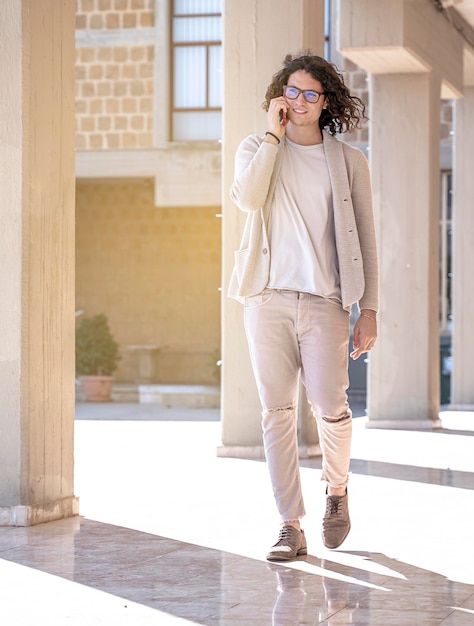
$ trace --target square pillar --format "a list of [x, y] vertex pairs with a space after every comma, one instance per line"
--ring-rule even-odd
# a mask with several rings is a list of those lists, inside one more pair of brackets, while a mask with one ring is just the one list
[[474, 350], [474, 326], [472, 320], [474, 308], [474, 283], [472, 277], [472, 269], [474, 265], [474, 177], [472, 173], [472, 165], [474, 161], [474, 126], [472, 122], [472, 113], [474, 109], [474, 85], [465, 87], [463, 98], [456, 101], [455, 110], [454, 182], [453, 233], [453, 318], [452, 351], [451, 402], [454, 407], [474, 407], [474, 369], [472, 365], [472, 357]]
[[439, 245], [439, 203], [440, 81], [433, 73], [382, 74], [371, 76], [370, 153], [380, 266], [380, 285], [381, 299], [378, 340], [369, 360], [368, 426], [392, 428], [439, 428], [439, 306], [438, 301]]
[[0, 216], [1, 293], [0, 318], [3, 339], [0, 343], [0, 525], [30, 525], [78, 514], [78, 502], [73, 493], [74, 366], [74, 196], [75, 192], [74, 157], [74, 52], [75, 0], [8, 0], [0, 10], [0, 74], [2, 89], [0, 104], [0, 157], [2, 210]]
[[[266, 117], [261, 105], [272, 76], [279, 69], [286, 53], [294, 53], [303, 48], [311, 48], [314, 53], [323, 55], [324, 46], [324, 0], [246, 0], [242, 2], [226, 2], [224, 8], [224, 111], [222, 180], [223, 231], [222, 368], [222, 446], [217, 453], [223, 456], [262, 456], [261, 408], [251, 367], [243, 324], [242, 305], [228, 298], [226, 294], [234, 260], [234, 251], [238, 249], [246, 217], [230, 200], [229, 193], [233, 178], [235, 153], [240, 142], [251, 133], [265, 133]], [[301, 431], [314, 440], [315, 432], [308, 423]], [[299, 419], [309, 419], [305, 404]], [[310, 446], [316, 442], [312, 441], [304, 444]]]

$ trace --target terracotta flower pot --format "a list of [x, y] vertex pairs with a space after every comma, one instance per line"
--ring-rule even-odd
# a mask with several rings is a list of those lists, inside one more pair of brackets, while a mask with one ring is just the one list
[[86, 401], [91, 402], [111, 402], [111, 396], [113, 377], [111, 376], [80, 376], [79, 379], [82, 385]]

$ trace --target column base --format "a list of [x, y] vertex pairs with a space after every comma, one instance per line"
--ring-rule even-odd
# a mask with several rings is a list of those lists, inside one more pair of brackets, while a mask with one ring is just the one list
[[32, 505], [16, 505], [8, 507], [0, 507], [0, 526], [11, 526], [26, 527], [76, 516], [79, 514], [79, 498], [73, 496], [68, 498], [61, 499], [51, 503]]
[[418, 420], [372, 420], [368, 419], [365, 425], [366, 428], [374, 428], [396, 430], [427, 430], [442, 429], [442, 423], [440, 419], [432, 420], [428, 419]]
[[472, 404], [453, 403], [451, 404], [443, 405], [443, 410], [450, 411], [469, 412], [473, 412], [474, 410], [474, 405]]
[[[217, 457], [230, 458], [253, 459], [265, 459], [264, 446], [232, 446], [224, 445], [217, 448]], [[314, 457], [323, 456], [319, 444], [313, 445], [304, 445], [298, 447], [298, 455], [300, 459], [305, 459]]]

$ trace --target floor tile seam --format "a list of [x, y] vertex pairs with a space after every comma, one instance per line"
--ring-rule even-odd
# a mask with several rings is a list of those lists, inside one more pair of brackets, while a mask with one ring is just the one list
[[[119, 549], [114, 553], [106, 552], [110, 562], [106, 567], [104, 564], [104, 560], [100, 558], [101, 554], [86, 553], [89, 558], [77, 559], [77, 552], [74, 557], [64, 556], [64, 563], [72, 558], [72, 564], [70, 568], [60, 572], [47, 565], [53, 560], [55, 564], [61, 563], [58, 559], [59, 554], [55, 554], [54, 560], [51, 556], [43, 559], [44, 553], [40, 555], [36, 554], [36, 559], [31, 555], [26, 554], [21, 548], [13, 548], [7, 552], [18, 552], [18, 554], [7, 554], [0, 553], [0, 559], [25, 567], [27, 567], [50, 574], [60, 576], [70, 576], [81, 571], [85, 568], [89, 571], [100, 572], [100, 570], [112, 570], [115, 572], [130, 569], [130, 562], [119, 565], [113, 561], [113, 557], [121, 553]], [[153, 555], [147, 558], [140, 560], [140, 566], [148, 566], [154, 561], [159, 561], [162, 557], [173, 553], [172, 549], [164, 555]]]
[[[210, 612], [214, 614], [222, 614], [223, 611], [229, 611], [239, 607], [244, 607], [249, 603], [249, 599], [241, 600], [231, 600], [224, 602], [222, 597], [215, 598], [213, 602], [208, 596], [204, 597], [198, 597], [186, 594], [186, 596], [168, 597], [161, 597], [154, 595], [141, 599], [123, 598], [130, 601], [138, 602], [167, 613], [174, 615], [179, 615], [179, 609], [186, 605], [190, 607], [191, 615], [188, 615], [189, 619], [197, 619], [196, 610], [197, 605], [200, 605], [206, 609], [206, 612]], [[199, 618], [204, 617], [200, 613]]]
[[[165, 610], [165, 605], [172, 606], [178, 604], [170, 600], [164, 600], [163, 598], [155, 597], [156, 593], [152, 595], [145, 593], [140, 595], [135, 593], [136, 589], [125, 588], [121, 588], [119, 584], [96, 584], [92, 581], [88, 582], [83, 580], [78, 580], [74, 579], [73, 573], [58, 573], [47, 569], [34, 567], [38, 571], [70, 582], [81, 586], [100, 591], [107, 594], [112, 595], [122, 600], [156, 608], [157, 602], [161, 603], [166, 602], [160, 609], [172, 615], [178, 615], [174, 612]], [[200, 601], [207, 605], [210, 601], [208, 595], [204, 596], [198, 596], [192, 593], [186, 593], [186, 599], [193, 599], [194, 604]], [[246, 596], [245, 600], [241, 600], [236, 604], [244, 604], [254, 597], [259, 595], [258, 592], [253, 592], [250, 596]], [[178, 585], [172, 586], [185, 590], [187, 581], [181, 580]], [[182, 600], [181, 596], [178, 600]]]
[[418, 587], [426, 588], [426, 582], [423, 580], [427, 575], [431, 577], [434, 576], [435, 580], [430, 580], [429, 587], [426, 593], [436, 593], [444, 590], [448, 587], [453, 597], [453, 600], [464, 603], [469, 601], [470, 598], [474, 597], [472, 590], [464, 588], [470, 586], [466, 583], [453, 581], [438, 572], [431, 570], [424, 570], [420, 572], [418, 567], [413, 566], [413, 576], [408, 577], [407, 580], [414, 589]]
[[12, 546], [4, 549], [0, 549], [0, 560], [6, 560], [10, 561], [11, 559], [7, 557], [9, 553], [16, 550], [20, 549], [24, 546]]
[[[197, 572], [192, 570], [186, 575], [182, 575], [182, 570], [178, 581], [174, 584], [179, 587], [187, 585], [190, 582], [199, 581], [202, 579], [209, 579], [209, 569], [208, 569]], [[120, 574], [120, 573], [129, 569], [126, 565], [114, 568], [114, 573]], [[153, 563], [153, 559], [150, 559], [145, 562], [141, 561], [139, 566]], [[144, 571], [143, 576], [149, 580], [150, 574]], [[172, 583], [172, 579], [170, 579], [166, 582]]]
[[[226, 611], [231, 611], [239, 607], [245, 607], [246, 604], [250, 604], [256, 601], [255, 605], [259, 605], [260, 603], [258, 599], [262, 597], [267, 601], [269, 591], [260, 589], [259, 591], [256, 590], [245, 596], [245, 597], [238, 600], [232, 600], [230, 599], [226, 602], [222, 602], [221, 605], [222, 609]], [[274, 604], [278, 597], [279, 591], [278, 593], [276, 582], [272, 586], [272, 591], [275, 595]]]
[[[193, 613], [191, 614], [187, 611], [173, 611], [170, 609], [174, 608], [172, 604], [169, 608], [165, 605], [157, 604], [152, 600], [142, 602], [142, 604], [152, 609], [157, 610], [167, 615], [184, 620], [188, 623], [193, 624], [204, 624], [208, 626], [215, 623], [216, 626], [222, 624], [220, 611], [212, 611], [210, 606], [207, 611], [202, 612], [197, 616]], [[195, 607], [190, 607], [191, 612]], [[205, 619], [205, 622], [201, 621]], [[160, 623], [164, 623], [162, 620]]]
[[14, 545], [10, 545], [5, 548], [1, 547], [1, 538], [0, 541], [0, 554], [6, 549], [7, 550], [14, 549], [22, 547], [30, 547], [37, 546], [40, 544], [57, 543], [62, 539], [68, 539], [76, 533], [62, 533], [55, 536], [51, 535], [47, 537], [34, 536], [23, 534]]
[[[442, 618], [442, 622], [440, 622], [440, 626], [442, 626], [446, 621], [447, 620], [451, 620], [451, 618], [456, 618], [459, 616], [469, 617], [469, 614], [466, 614], [463, 610], [460, 611], [457, 609], [462, 608], [462, 604], [460, 607], [452, 606], [445, 605], [449, 610], [448, 614]], [[473, 621], [474, 623], [474, 617], [472, 617]]]
[[[384, 587], [391, 581], [400, 580], [395, 577], [385, 574], [377, 574], [369, 571], [370, 576], [367, 580], [352, 573], [347, 573], [343, 571], [327, 570], [327, 572], [344, 576], [348, 578], [351, 578], [357, 581], [360, 580], [360, 583], [356, 582], [348, 583], [355, 587], [357, 586], [361, 591], [363, 593], [374, 591], [378, 591], [383, 592], [388, 591], [392, 591], [391, 589], [383, 590], [370, 587], [366, 584], [374, 585], [377, 587]], [[323, 573], [322, 574], [314, 573], [314, 575], [319, 575], [323, 578], [325, 577], [334, 580], [338, 580], [338, 579]], [[355, 569], [348, 566], [347, 569]], [[367, 572], [367, 570], [360, 570], [363, 572]], [[380, 576], [381, 580], [378, 580], [378, 576]], [[402, 582], [409, 582], [405, 580]]]
[[[136, 569], [131, 570], [129, 565], [126, 564], [118, 566], [114, 563], [107, 564], [94, 562], [90, 563], [85, 562], [72, 564], [70, 568], [59, 571], [47, 563], [33, 563], [26, 560], [22, 562], [18, 560], [15, 561], [7, 559], [9, 562], [32, 569], [56, 576], [69, 578], [76, 576], [80, 576], [85, 573], [90, 573], [91, 582], [105, 576], [110, 577], [119, 577], [125, 574], [125, 579], [127, 574], [137, 579], [142, 578], [150, 580], [149, 566], [153, 564], [154, 560], [140, 561]], [[199, 572], [191, 571], [186, 575], [181, 575], [176, 585], [188, 584], [191, 581], [208, 577], [209, 571], [203, 571]], [[155, 560], [156, 567], [160, 567], [162, 564]], [[83, 579], [80, 584], [90, 585]], [[158, 583], [166, 582], [158, 580]]]
[[337, 615], [348, 608], [349, 608], [346, 604], [345, 606], [338, 609], [326, 615], [322, 621], [318, 618], [318, 622], [315, 623], [319, 624], [326, 625], [330, 624], [330, 620], [334, 618]]
[[[439, 608], [440, 612], [443, 607], [448, 610], [447, 614], [440, 617], [441, 621], [439, 622], [439, 626], [442, 626], [445, 622], [451, 618], [456, 615], [456, 616], [460, 614], [456, 612], [456, 608], [446, 605], [438, 605], [438, 610]], [[427, 611], [425, 607], [420, 607], [419, 610], [417, 606], [417, 610], [423, 611]]]
[[[473, 587], [473, 591], [463, 600], [461, 605], [459, 606], [462, 607], [466, 604], [472, 600], [472, 608], [468, 610], [470, 610], [474, 611], [474, 585], [470, 585]], [[474, 615], [473, 617], [473, 623], [474, 621]]]
[[86, 543], [76, 547], [74, 551], [75, 555], [80, 558], [88, 554], [92, 554], [99, 555], [104, 553], [108, 556], [125, 555], [129, 552], [134, 555], [139, 556], [141, 562], [147, 561], [159, 557], [165, 556], [171, 553], [175, 553], [181, 546], [162, 546], [158, 543], [152, 546], [147, 546], [144, 544], [130, 544], [125, 547], [118, 545], [114, 546], [107, 543], [106, 548], [102, 547], [88, 546]]
[[4, 551], [0, 552], [0, 559], [15, 563], [22, 564], [19, 561], [19, 557], [24, 556], [32, 556], [31, 553], [32, 547], [30, 546], [27, 547], [23, 546], [16, 546]]
[[[123, 534], [123, 540], [128, 541], [132, 536], [135, 540], [138, 536], [141, 540], [139, 545], [144, 545], [148, 541], [151, 547], [154, 545], [160, 546], [158, 544], [171, 542], [180, 547], [185, 546], [196, 547], [205, 549], [206, 547], [187, 541], [173, 537], [159, 534], [148, 530], [142, 530], [128, 526], [123, 526], [118, 523], [113, 525], [109, 522], [95, 521], [85, 518], [88, 522], [92, 521], [103, 529], [107, 529], [106, 536], [110, 537], [114, 532], [118, 535]], [[93, 534], [92, 539], [100, 539], [104, 537], [104, 532]], [[87, 526], [80, 531], [83, 536], [87, 536]], [[138, 543], [134, 540], [134, 544]], [[173, 551], [172, 547], [169, 551]]]
[[[103, 548], [82, 546], [80, 548], [69, 546], [64, 546], [59, 543], [52, 541], [49, 543], [39, 543], [32, 545], [22, 545], [14, 546], [4, 551], [0, 551], [0, 558], [5, 558], [10, 561], [14, 561], [17, 557], [21, 556], [33, 558], [35, 555], [37, 559], [47, 551], [53, 551], [57, 555], [62, 555], [66, 558], [73, 558], [76, 560], [83, 559], [84, 555], [91, 557], [103, 555], [104, 551]], [[123, 549], [118, 546], [114, 549], [107, 550], [107, 557], [111, 559], [116, 556], [123, 553]]]

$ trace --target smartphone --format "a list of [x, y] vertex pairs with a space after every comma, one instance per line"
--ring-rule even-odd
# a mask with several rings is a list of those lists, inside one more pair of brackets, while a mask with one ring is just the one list
[[287, 122], [286, 110], [282, 109], [281, 109], [279, 113], [280, 119], [280, 124], [284, 126], [286, 126]]

